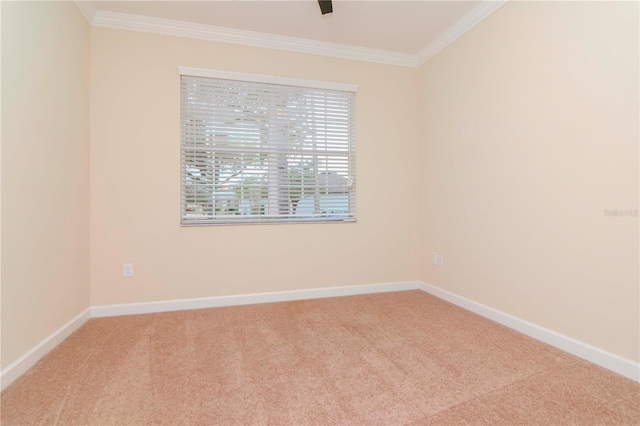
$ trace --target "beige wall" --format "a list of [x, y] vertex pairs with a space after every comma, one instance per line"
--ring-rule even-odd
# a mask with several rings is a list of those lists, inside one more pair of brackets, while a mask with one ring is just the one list
[[[605, 218], [604, 209], [638, 209], [638, 3], [510, 3], [417, 70], [247, 47], [97, 28], [91, 29], [91, 67], [89, 72], [89, 28], [72, 3], [2, 3], [2, 311], [2, 368], [8, 365], [89, 305], [99, 305], [422, 279], [445, 289], [622, 356], [638, 361], [639, 334], [638, 217]], [[358, 224], [228, 226], [183, 228], [179, 226], [179, 65], [359, 84], [357, 111]], [[430, 266], [427, 254], [433, 251], [444, 254], [445, 267]], [[134, 262], [135, 278], [122, 278], [122, 263]]]
[[[91, 305], [150, 301], [412, 280], [418, 277], [415, 230], [417, 225], [418, 188], [416, 152], [417, 134], [417, 73], [412, 69], [248, 47], [106, 29], [94, 28], [92, 32], [91, 61]], [[180, 133], [179, 65], [357, 84], [356, 106], [357, 186], [358, 222], [354, 224], [317, 224], [180, 227]], [[134, 278], [122, 278], [123, 262], [133, 262], [135, 271]]]
[[2, 229], [2, 310], [2, 364], [4, 368], [89, 306], [88, 264], [89, 232], [88, 218], [89, 196], [88, 174], [89, 104], [89, 26], [72, 2], [31, 3], [25, 2], [2, 2], [2, 163], [1, 167]]
[[604, 209], [638, 209], [639, 131], [638, 3], [593, 3], [529, 2], [508, 4], [420, 68], [421, 181], [424, 185], [421, 216], [427, 250], [444, 254], [444, 268], [425, 264], [420, 276], [429, 283], [632, 360], [640, 359], [638, 217], [604, 217]]

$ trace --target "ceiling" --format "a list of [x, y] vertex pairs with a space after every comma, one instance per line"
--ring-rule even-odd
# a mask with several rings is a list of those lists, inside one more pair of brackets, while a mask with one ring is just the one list
[[416, 54], [440, 34], [473, 8], [480, 1], [363, 1], [333, 0], [333, 14], [322, 15], [317, 1], [263, 1], [98, 1], [93, 4], [100, 10], [169, 19], [299, 38], [412, 54]]
[[377, 1], [357, 0], [333, 0], [333, 14], [322, 15], [317, 0], [293, 0], [285, 1], [263, 0], [161, 1], [75, 1], [78, 7], [90, 23], [95, 26], [197, 38], [304, 52], [407, 66], [418, 66], [503, 5], [507, 0], [461, 1], [454, 0], [438, 1], [416, 0], [412, 1], [396, 0]]

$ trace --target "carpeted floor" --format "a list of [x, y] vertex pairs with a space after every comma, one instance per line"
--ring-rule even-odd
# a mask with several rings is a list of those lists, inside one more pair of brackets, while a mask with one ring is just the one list
[[439, 424], [640, 425], [640, 385], [634, 382], [416, 290], [404, 292], [130, 316], [92, 319], [2, 393], [1, 425], [127, 425], [134, 424], [253, 425], [432, 425]]

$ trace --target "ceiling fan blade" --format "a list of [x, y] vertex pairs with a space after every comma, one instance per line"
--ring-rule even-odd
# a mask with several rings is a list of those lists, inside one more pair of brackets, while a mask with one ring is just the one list
[[318, 0], [318, 1], [322, 14], [323, 15], [334, 12], [333, 11], [332, 4], [332, 0]]

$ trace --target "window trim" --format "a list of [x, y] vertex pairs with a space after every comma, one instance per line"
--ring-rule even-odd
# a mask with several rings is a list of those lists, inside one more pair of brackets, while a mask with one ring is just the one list
[[[254, 83], [262, 83], [325, 90], [329, 90], [356, 93], [358, 89], [357, 84], [342, 83], [277, 76], [200, 68], [186, 67], [180, 66], [178, 70], [179, 77], [187, 76], [231, 80]], [[333, 218], [327, 217], [319, 219], [314, 219], [298, 218], [294, 220], [265, 220], [229, 221], [221, 220], [216, 222], [184, 223], [183, 218], [183, 212], [181, 208], [180, 215], [180, 227], [216, 226], [259, 225], [281, 225], [307, 223], [321, 224], [336, 223], [354, 223], [358, 221], [355, 216], [347, 218]], [[181, 195], [183, 190], [182, 185], [183, 174], [182, 167], [180, 171], [181, 185]], [[353, 151], [350, 155], [355, 155]]]
[[357, 93], [358, 86], [354, 84], [340, 83], [324, 81], [302, 79], [286, 77], [228, 71], [186, 67], [178, 67], [179, 76], [186, 76], [212, 78], [250, 82], [282, 85], [291, 86], [349, 92]]

